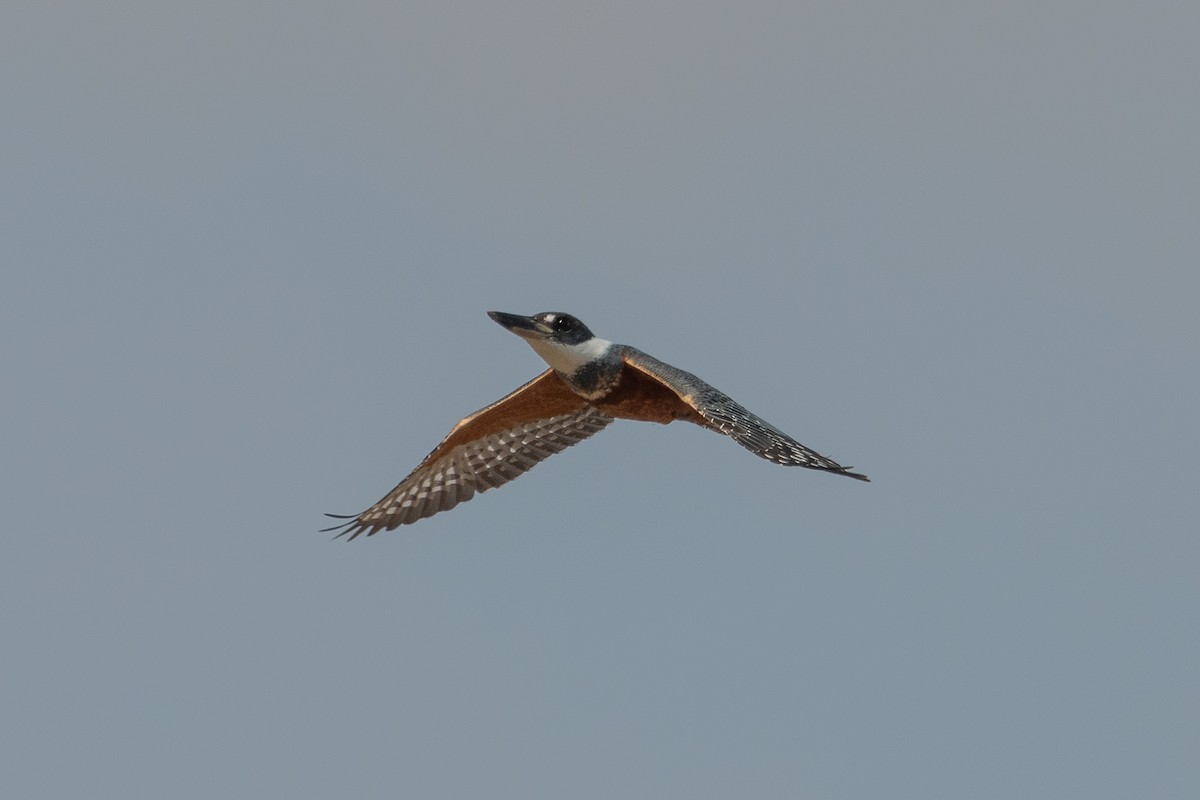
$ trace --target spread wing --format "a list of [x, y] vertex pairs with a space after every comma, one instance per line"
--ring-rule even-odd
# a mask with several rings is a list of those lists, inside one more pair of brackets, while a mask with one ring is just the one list
[[349, 539], [417, 521], [471, 499], [475, 494], [502, 485], [522, 474], [546, 458], [593, 435], [614, 420], [571, 391], [550, 369], [509, 395], [460, 421], [437, 447], [408, 476], [378, 502], [357, 516], [339, 518], [351, 520], [325, 531], [340, 530], [339, 537], [349, 533]]
[[626, 364], [668, 388], [701, 416], [708, 427], [729, 436], [751, 452], [774, 463], [789, 466], [798, 466], [832, 472], [865, 481], [870, 481], [865, 475], [849, 471], [850, 467], [845, 467], [803, 445], [696, 376], [660, 361], [632, 347], [624, 347], [622, 357]]

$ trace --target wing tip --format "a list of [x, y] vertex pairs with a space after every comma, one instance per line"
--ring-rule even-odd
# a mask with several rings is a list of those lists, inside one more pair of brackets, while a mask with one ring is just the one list
[[326, 513], [325, 516], [335, 519], [350, 521], [342, 523], [317, 531], [323, 533], [337, 531], [341, 531], [333, 537], [334, 541], [350, 534], [346, 541], [351, 541], [365, 531], [366, 527], [360, 520], [360, 515], [343, 515]]

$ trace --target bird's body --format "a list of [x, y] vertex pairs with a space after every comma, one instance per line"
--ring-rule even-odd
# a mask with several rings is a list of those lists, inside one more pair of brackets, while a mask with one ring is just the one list
[[504, 484], [551, 455], [590, 437], [617, 418], [664, 423], [682, 419], [729, 436], [751, 452], [775, 463], [827, 471], [866, 481], [867, 476], [855, 473], [797, 442], [697, 377], [633, 348], [599, 339], [575, 318], [555, 311], [528, 317], [489, 311], [495, 321], [524, 339], [551, 367], [509, 395], [460, 421], [437, 447], [406, 478], [374, 506], [331, 529], [351, 538], [411, 523], [469, 500], [474, 494]]

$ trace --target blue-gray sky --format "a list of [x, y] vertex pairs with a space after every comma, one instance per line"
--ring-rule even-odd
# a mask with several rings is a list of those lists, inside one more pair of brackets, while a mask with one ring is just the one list
[[[316, 3], [13, 2], [0, 10], [4, 537], [0, 567], [0, 793], [7, 797], [1054, 798], [1192, 797], [1200, 791], [1199, 421], [1200, 103], [1199, 9], [1191, 3]], [[575, 312], [597, 332], [697, 373], [812, 447], [872, 475], [872, 485], [772, 465], [694, 426], [618, 424], [510, 485], [413, 527], [344, 545], [318, 533], [324, 511], [355, 512], [379, 499], [462, 417], [539, 372], [537, 356], [486, 318], [485, 310]]]

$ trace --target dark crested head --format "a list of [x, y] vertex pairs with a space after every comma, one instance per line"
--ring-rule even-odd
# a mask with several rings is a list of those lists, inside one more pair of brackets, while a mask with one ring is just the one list
[[594, 338], [592, 332], [579, 320], [573, 316], [562, 312], [545, 312], [529, 316], [523, 316], [501, 312], [489, 311], [488, 315], [496, 322], [515, 334], [527, 339], [550, 341], [568, 345], [579, 344]]

